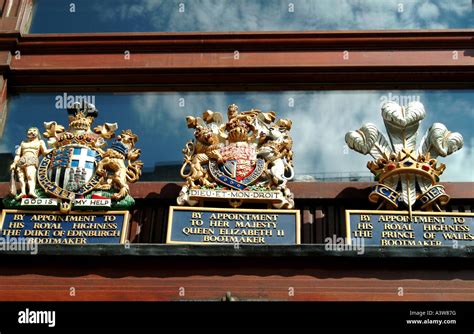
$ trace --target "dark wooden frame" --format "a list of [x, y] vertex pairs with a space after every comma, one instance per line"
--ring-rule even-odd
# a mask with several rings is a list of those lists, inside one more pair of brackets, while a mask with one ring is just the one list
[[[20, 52], [20, 59], [13, 57], [8, 65], [12, 87], [21, 90], [36, 91], [53, 90], [59, 88], [70, 90], [129, 91], [196, 90], [266, 90], [410, 88], [472, 88], [474, 71], [474, 31], [427, 31], [413, 32], [399, 31], [369, 32], [355, 31], [347, 32], [229, 33], [185, 33], [107, 34], [60, 34], [12, 36], [8, 43], [11, 51]], [[235, 51], [239, 53], [239, 59], [234, 59]], [[130, 51], [129, 59], [123, 56]], [[348, 59], [343, 58], [347, 51]]]

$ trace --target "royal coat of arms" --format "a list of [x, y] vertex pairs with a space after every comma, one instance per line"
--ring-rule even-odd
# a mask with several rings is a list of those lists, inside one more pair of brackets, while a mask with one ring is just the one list
[[379, 208], [384, 206], [388, 209], [406, 208], [411, 212], [414, 207], [427, 211], [441, 211], [443, 206], [450, 200], [443, 186], [438, 184], [440, 176], [447, 167], [443, 164], [438, 164], [436, 158], [445, 157], [462, 148], [463, 144], [463, 137], [458, 132], [450, 132], [442, 123], [434, 123], [422, 138], [420, 146], [416, 147], [416, 139], [419, 125], [426, 115], [424, 107], [420, 102], [412, 102], [403, 107], [391, 101], [382, 105], [382, 115], [390, 141], [380, 132], [374, 124], [365, 124], [359, 130], [348, 132], [345, 139], [350, 148], [363, 154], [369, 154], [376, 160], [369, 162], [367, 166], [374, 175], [378, 183], [369, 196], [369, 200], [374, 203], [379, 203]]
[[[21, 207], [23, 199], [52, 198], [59, 200], [61, 212], [69, 212], [77, 199], [111, 199], [111, 208], [125, 208], [133, 205], [133, 199], [129, 194], [129, 184], [137, 181], [140, 177], [143, 164], [138, 159], [141, 152], [135, 147], [138, 137], [130, 130], [122, 131], [120, 135], [115, 134], [117, 123], [108, 123], [92, 128], [93, 122], [98, 115], [98, 111], [93, 104], [76, 102], [68, 111], [69, 126], [66, 128], [54, 121], [44, 123], [45, 131], [43, 135], [48, 141], [42, 140], [38, 128], [30, 128], [27, 133], [27, 139], [21, 143], [15, 153], [15, 157], [11, 167], [12, 174], [11, 183], [11, 197], [4, 199], [4, 203], [7, 208], [14, 208]], [[20, 185], [20, 191], [16, 190], [17, 180]]]
[[179, 205], [196, 205], [206, 200], [215, 200], [219, 199], [228, 200], [232, 207], [237, 207], [247, 201], [271, 203], [274, 208], [290, 208], [294, 206], [293, 195], [287, 187], [287, 182], [294, 177], [292, 139], [289, 133], [292, 123], [287, 119], [281, 119], [275, 122], [276, 116], [275, 112], [263, 112], [256, 109], [240, 112], [234, 103], [228, 107], [226, 123], [221, 113], [208, 110], [203, 113], [202, 118], [190, 116], [186, 117], [188, 128], [194, 128], [195, 140], [187, 142], [183, 151], [184, 160], [181, 170], [181, 175], [186, 181], [177, 200]]

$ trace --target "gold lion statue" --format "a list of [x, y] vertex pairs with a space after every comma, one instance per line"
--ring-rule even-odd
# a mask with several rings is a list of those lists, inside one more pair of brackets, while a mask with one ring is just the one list
[[[196, 128], [194, 134], [196, 139], [196, 143], [191, 141], [187, 143], [183, 152], [185, 156], [183, 164], [180, 171], [181, 176], [186, 179], [187, 185], [191, 188], [199, 188], [202, 186], [213, 188], [216, 186], [216, 182], [209, 182], [210, 178], [207, 170], [202, 165], [207, 164], [210, 159], [215, 159], [221, 163], [223, 159], [220, 153], [219, 141], [218, 136], [209, 129], [189, 120], [193, 117], [188, 117], [188, 127]], [[189, 166], [189, 172], [185, 173], [186, 166]]]
[[[128, 183], [134, 183], [140, 178], [143, 163], [138, 159], [141, 153], [140, 149], [134, 148], [138, 139], [137, 135], [133, 134], [131, 130], [122, 130], [121, 135], [117, 136], [116, 140], [111, 147], [107, 149], [98, 165], [96, 172], [101, 178], [100, 183], [96, 189], [109, 190], [112, 186], [119, 191], [111, 197], [115, 200], [120, 200], [130, 193]], [[125, 162], [127, 159], [127, 165]]]

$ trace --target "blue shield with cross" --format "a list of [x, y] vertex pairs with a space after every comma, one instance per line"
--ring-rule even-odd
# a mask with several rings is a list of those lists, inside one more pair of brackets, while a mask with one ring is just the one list
[[76, 192], [89, 182], [95, 174], [96, 166], [96, 162], [101, 159], [99, 153], [95, 150], [85, 146], [73, 145], [68, 145], [57, 149], [52, 152], [50, 167], [48, 171], [48, 175], [49, 179], [61, 188], [72, 192]]

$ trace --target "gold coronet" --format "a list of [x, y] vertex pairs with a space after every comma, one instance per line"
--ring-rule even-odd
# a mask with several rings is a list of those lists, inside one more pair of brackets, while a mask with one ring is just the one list
[[413, 150], [402, 149], [398, 154], [392, 153], [388, 155], [385, 154], [375, 161], [369, 161], [367, 166], [375, 176], [376, 181], [383, 183], [384, 180], [396, 175], [407, 174], [416, 174], [421, 176], [424, 178], [431, 180], [433, 185], [439, 182], [439, 178], [442, 174], [446, 167], [445, 164], [437, 165], [437, 159], [430, 159], [429, 153], [426, 155], [420, 154], [416, 157], [412, 154], [414, 154]]
[[89, 115], [88, 117], [86, 112], [78, 112], [73, 116], [69, 116], [69, 120], [68, 118], [70, 128], [76, 130], [82, 130], [86, 131], [89, 130], [94, 120], [94, 117], [90, 116]]
[[238, 126], [228, 131], [228, 138], [229, 142], [244, 142], [248, 140], [249, 136], [249, 131], [243, 126]]

